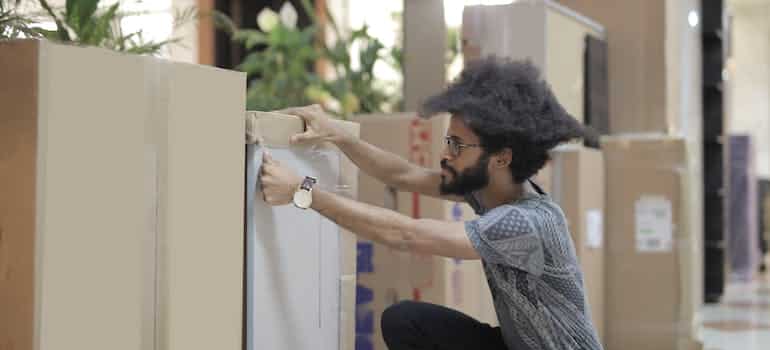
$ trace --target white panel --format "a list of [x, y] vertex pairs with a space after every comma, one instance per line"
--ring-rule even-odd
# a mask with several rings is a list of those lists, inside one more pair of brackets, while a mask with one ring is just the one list
[[[339, 287], [340, 279], [339, 256], [339, 229], [335, 224], [311, 210], [301, 210], [291, 205], [276, 207], [268, 206], [261, 198], [261, 193], [256, 183], [263, 152], [258, 147], [249, 145], [247, 151], [247, 254], [248, 258], [247, 275], [247, 350], [266, 349], [316, 349], [327, 350], [338, 349], [339, 323]], [[332, 150], [288, 149], [270, 148], [271, 155], [302, 176], [313, 176], [319, 179], [319, 188], [330, 188], [338, 183], [340, 164], [340, 154]]]

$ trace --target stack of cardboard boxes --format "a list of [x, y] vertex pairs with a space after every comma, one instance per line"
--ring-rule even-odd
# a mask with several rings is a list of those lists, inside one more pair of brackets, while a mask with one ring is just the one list
[[[444, 305], [461, 311], [484, 322], [497, 324], [489, 291], [480, 261], [468, 261], [420, 255], [394, 250], [378, 243], [359, 239], [357, 265], [356, 348], [386, 350], [380, 328], [380, 317], [385, 308], [401, 300], [417, 300]], [[448, 116], [438, 117], [428, 120], [420, 120], [413, 114], [406, 113], [393, 115], [366, 115], [357, 117], [355, 121], [360, 123], [362, 139], [379, 147], [395, 153], [419, 165], [427, 167], [438, 167], [443, 146], [443, 137], [448, 126]], [[459, 221], [473, 219], [474, 213], [468, 205], [441, 200], [412, 193], [399, 192], [362, 172], [359, 179], [359, 200], [370, 204], [392, 209], [415, 218], [429, 218]]]
[[0, 349], [241, 349], [242, 305], [245, 74], [208, 67], [174, 63], [150, 57], [121, 54], [102, 49], [55, 44], [36, 40], [0, 41], [0, 237]]
[[606, 312], [607, 326], [606, 349], [697, 349], [696, 334], [698, 308], [702, 301], [699, 275], [701, 263], [696, 234], [692, 229], [688, 215], [690, 207], [687, 164], [688, 156], [686, 141], [682, 138], [663, 136], [618, 136], [605, 138], [602, 142], [606, 160], [607, 197]]

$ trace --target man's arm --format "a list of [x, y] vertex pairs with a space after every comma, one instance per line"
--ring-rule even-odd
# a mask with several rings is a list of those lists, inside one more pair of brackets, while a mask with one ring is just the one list
[[331, 193], [316, 188], [313, 192], [313, 200], [311, 208], [341, 226], [362, 237], [370, 239], [396, 249], [425, 254], [464, 259], [476, 259], [480, 258], [465, 232], [465, 226], [463, 222], [450, 222], [426, 219], [415, 219], [390, 210], [362, 203]]
[[458, 202], [465, 202], [462, 196], [441, 195], [439, 188], [441, 181], [440, 171], [426, 168], [412, 163], [394, 153], [386, 151], [351, 135], [336, 127], [320, 107], [314, 106], [287, 109], [280, 112], [300, 116], [305, 122], [307, 129], [304, 133], [292, 137], [292, 143], [298, 143], [312, 141], [326, 141], [334, 143], [343, 153], [355, 163], [360, 170], [386, 184], [404, 191], [415, 192]]
[[464, 198], [460, 196], [448, 195], [442, 195], [438, 189], [441, 182], [441, 174], [439, 170], [426, 168], [415, 164], [393, 153], [379, 148], [360, 139], [352, 137], [345, 137], [336, 143], [337, 147], [356, 164], [358, 168], [367, 174], [390, 186], [403, 191], [413, 192], [458, 202], [465, 202]]

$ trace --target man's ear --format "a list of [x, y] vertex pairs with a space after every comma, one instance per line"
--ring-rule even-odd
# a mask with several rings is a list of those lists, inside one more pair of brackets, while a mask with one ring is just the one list
[[491, 159], [491, 163], [493, 167], [498, 168], [506, 168], [511, 164], [512, 160], [512, 150], [509, 148], [505, 148], [500, 151], [494, 154]]

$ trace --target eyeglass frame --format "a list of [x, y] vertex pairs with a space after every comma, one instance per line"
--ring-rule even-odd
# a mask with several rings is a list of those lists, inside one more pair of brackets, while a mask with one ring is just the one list
[[[456, 158], [460, 156], [462, 152], [465, 148], [478, 147], [484, 147], [480, 144], [467, 144], [460, 141], [455, 137], [450, 136], [444, 136], [445, 145], [449, 151], [449, 155], [453, 158]], [[453, 150], [453, 147], [456, 148], [456, 151]]]

